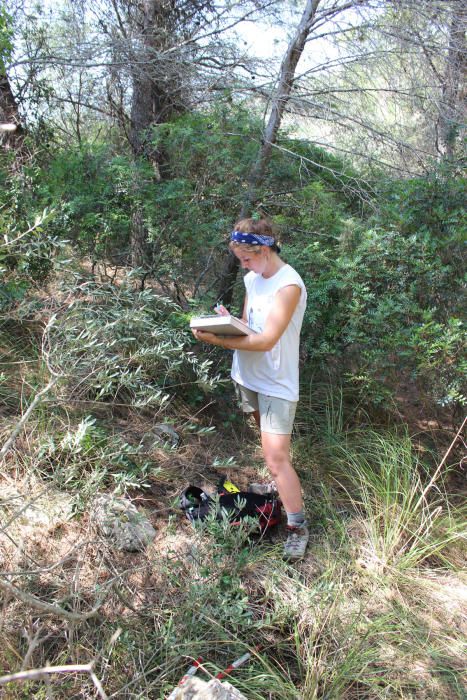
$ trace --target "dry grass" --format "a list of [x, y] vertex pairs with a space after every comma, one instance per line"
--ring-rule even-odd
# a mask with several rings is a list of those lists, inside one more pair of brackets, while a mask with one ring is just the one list
[[[0, 544], [1, 618], [0, 675], [53, 666], [67, 667], [50, 675], [50, 679], [31, 677], [3, 685], [3, 697], [13, 700], [25, 698], [163, 698], [181, 677], [193, 658], [204, 656], [206, 672], [213, 674], [249, 649], [253, 660], [233, 674], [232, 681], [250, 700], [307, 700], [362, 699], [458, 700], [465, 691], [464, 667], [467, 584], [462, 571], [465, 561], [464, 541], [456, 535], [442, 550], [401, 562], [399, 551], [410, 539], [411, 518], [399, 519], [403, 526], [386, 557], [382, 558], [392, 507], [378, 508], [380, 494], [365, 477], [365, 465], [339, 436], [334, 436], [361, 481], [343, 480], [342, 462], [320, 436], [296, 443], [296, 459], [301, 471], [312, 531], [306, 559], [292, 566], [281, 560], [282, 528], [265, 539], [248, 541], [241, 531], [213, 524], [203, 531], [194, 530], [176, 506], [179, 493], [189, 482], [214, 489], [222, 472], [244, 489], [249, 482], [266, 476], [254, 430], [242, 419], [225, 420], [232, 409], [222, 396], [217, 407], [209, 400], [195, 411], [181, 402], [171, 405], [173, 426], [182, 436], [177, 450], [150, 442], [144, 450], [135, 450], [150, 435], [155, 420], [148, 412], [112, 408], [101, 403], [65, 405], [59, 401], [38, 408], [5, 461], [0, 480]], [[154, 542], [142, 553], [118, 553], [95, 530], [89, 520], [89, 501], [96, 489], [113, 490], [126, 470], [133, 470], [135, 483], [125, 489], [138, 508], [144, 508], [157, 532]], [[83, 448], [75, 454], [59, 446], [65, 433], [75, 434], [82, 418], [92, 412], [100, 431], [90, 432]], [[2, 418], [1, 434], [6, 438], [19, 415], [21, 401], [15, 400]], [[118, 445], [135, 446], [133, 463], [118, 463]], [[27, 368], [25, 364], [8, 389], [18, 397]], [[438, 518], [437, 538], [451, 527], [446, 519]], [[384, 445], [394, 465], [399, 463], [393, 443]], [[137, 471], [144, 460], [150, 462], [155, 471]], [[196, 428], [218, 427], [214, 433], [196, 433]], [[55, 451], [43, 447], [50, 436], [55, 440]], [[214, 464], [226, 464], [234, 456], [236, 464], [225, 469]], [[368, 456], [374, 447], [367, 443], [360, 446]], [[443, 518], [451, 513], [447, 498]]]
[[[461, 697], [467, 587], [459, 574], [427, 568], [398, 575], [359, 562], [351, 552], [365, 549], [366, 528], [351, 518], [345, 524], [346, 537], [337, 547], [333, 529], [313, 538], [305, 560], [292, 568], [280, 560], [280, 547], [268, 542], [254, 546], [233, 583], [241, 582], [241, 591], [249, 616], [238, 624], [226, 619], [219, 596], [224, 593], [233, 604], [228, 582], [219, 586], [219, 580], [233, 564], [235, 555], [209, 534], [197, 535], [171, 506], [176, 489], [167, 482], [159, 484], [159, 496], [141, 497], [158, 532], [155, 541], [143, 554], [116, 553], [92, 530], [85, 515], [70, 516], [69, 495], [65, 495], [63, 511], [57, 507], [58, 492], [37, 478], [3, 485], [8, 502], [1, 517], [10, 519], [29, 501], [49, 514], [34, 525], [19, 513], [2, 538], [2, 575], [10, 571], [9, 581], [39, 600], [50, 601], [81, 614], [92, 609], [104, 589], [106, 595], [96, 617], [78, 624], [46, 614], [13, 597], [4, 597], [1, 626], [3, 642], [0, 661], [3, 673], [53, 664], [85, 664], [97, 658], [95, 670], [109, 697], [157, 697], [181, 676], [190, 656], [205, 655], [216, 669], [246, 648], [262, 647], [257, 659], [233, 679], [248, 697], [293, 698], [376, 698], [388, 697], [430, 700]], [[60, 697], [99, 696], [89, 676], [71, 672], [53, 678]], [[36, 695], [45, 685], [34, 679], [26, 684], [8, 684], [5, 697], [20, 698], [27, 688]], [[212, 598], [212, 607], [193, 597], [193, 585], [203, 586]], [[105, 662], [99, 659], [117, 628], [122, 630]], [[198, 474], [198, 464], [185, 464], [184, 478]], [[186, 449], [186, 454], [197, 455], [197, 448]]]

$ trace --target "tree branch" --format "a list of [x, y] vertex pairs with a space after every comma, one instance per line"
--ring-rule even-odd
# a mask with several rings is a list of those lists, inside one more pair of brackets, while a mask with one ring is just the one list
[[0, 451], [0, 462], [3, 461], [7, 453], [14, 443], [18, 435], [28, 420], [38, 403], [42, 400], [43, 396], [51, 390], [58, 380], [58, 377], [53, 377], [49, 382], [35, 397], [15, 427], [12, 433]]
[[11, 682], [44, 679], [51, 674], [60, 673], [88, 673], [98, 693], [99, 697], [103, 700], [108, 700], [108, 696], [105, 692], [100, 681], [95, 674], [93, 668], [94, 662], [83, 664], [56, 666], [49, 666], [39, 669], [35, 669], [27, 671], [22, 671], [0, 677], [0, 687]]
[[34, 596], [19, 589], [8, 582], [0, 580], [0, 588], [4, 591], [17, 598], [27, 604], [44, 613], [49, 614], [74, 622], [83, 622], [95, 616], [103, 604], [105, 599], [110, 589], [106, 590], [105, 594], [98, 604], [89, 611], [85, 613], [76, 613], [66, 610], [60, 606], [47, 603]]

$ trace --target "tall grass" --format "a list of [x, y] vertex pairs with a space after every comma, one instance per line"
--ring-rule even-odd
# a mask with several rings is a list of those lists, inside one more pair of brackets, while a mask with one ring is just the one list
[[455, 553], [453, 558], [453, 544], [461, 548], [466, 539], [466, 506], [452, 506], [443, 485], [445, 474], [440, 473], [435, 481], [430, 480], [430, 467], [415, 449], [406, 429], [376, 430], [368, 425], [355, 429], [355, 406], [350, 419], [346, 414], [346, 407], [342, 390], [328, 386], [318, 394], [322, 401], [310, 407], [309, 420], [311, 430], [300, 442], [300, 450], [304, 445], [306, 458], [316, 465], [314, 476], [318, 475], [322, 484], [333, 489], [333, 498], [341, 501], [357, 517], [366, 539], [366, 557], [382, 570], [388, 567], [401, 571], [416, 567], [430, 559], [445, 567], [458, 564]]
[[435, 557], [443, 564], [449, 564], [448, 550], [450, 545], [465, 538], [465, 507], [454, 509], [450, 506], [448, 497], [441, 488], [433, 488], [428, 494], [424, 493], [428, 475], [408, 437], [395, 434], [382, 434], [366, 428], [365, 432], [347, 433], [332, 449], [332, 460], [329, 466], [329, 471], [338, 486], [344, 490], [366, 533], [370, 556], [378, 561], [382, 567], [395, 567], [400, 571], [415, 567], [431, 557]]

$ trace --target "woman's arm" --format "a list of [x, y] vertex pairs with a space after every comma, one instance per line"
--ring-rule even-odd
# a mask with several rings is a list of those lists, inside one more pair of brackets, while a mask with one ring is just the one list
[[[219, 304], [214, 309], [217, 314], [223, 316], [227, 316], [231, 314], [223, 305]], [[248, 295], [246, 295], [243, 307], [242, 315], [241, 320], [247, 324]]]
[[[301, 294], [301, 288], [297, 285], [289, 285], [279, 290], [275, 296], [274, 305], [268, 315], [263, 332], [246, 336], [236, 337], [220, 337], [208, 332], [192, 330], [198, 340], [222, 347], [226, 349], [266, 352], [273, 348], [287, 327], [298, 304]], [[244, 307], [243, 320], [245, 320], [248, 299], [246, 298]]]
[[244, 302], [242, 315], [241, 319], [244, 323], [248, 324], [248, 296], [246, 293]]

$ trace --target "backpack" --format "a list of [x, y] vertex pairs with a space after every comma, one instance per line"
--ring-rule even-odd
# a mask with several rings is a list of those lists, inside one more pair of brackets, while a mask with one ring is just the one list
[[243, 491], [233, 493], [226, 490], [223, 486], [223, 479], [218, 488], [217, 498], [208, 494], [199, 487], [192, 485], [188, 486], [180, 495], [180, 508], [191, 522], [202, 521], [216, 509], [216, 516], [219, 521], [223, 519], [225, 512], [233, 525], [240, 525], [242, 520], [247, 516], [258, 519], [259, 528], [263, 532], [281, 522], [281, 502], [273, 494], [261, 495]]

